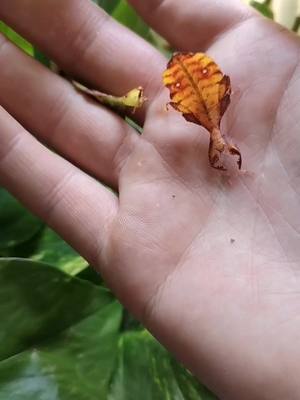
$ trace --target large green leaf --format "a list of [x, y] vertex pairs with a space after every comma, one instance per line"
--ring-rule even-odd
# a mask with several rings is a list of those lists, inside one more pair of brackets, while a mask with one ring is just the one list
[[0, 22], [0, 32], [1, 32], [15, 44], [23, 50], [30, 55], [33, 55], [33, 46], [18, 34], [5, 24], [1, 21]]
[[119, 344], [118, 364], [113, 377], [110, 391], [109, 400], [135, 400], [139, 399], [148, 400], [171, 400], [175, 399], [182, 400], [213, 400], [217, 399], [193, 377], [193, 376], [177, 363], [163, 347], [146, 331], [140, 332], [131, 332], [125, 333], [121, 336]]
[[69, 276], [52, 267], [26, 260], [16, 259], [0, 259], [0, 360], [10, 357], [20, 352], [33, 347], [46, 340], [52, 339], [64, 330], [96, 312], [114, 300], [111, 295], [106, 289]]
[[28, 349], [0, 364], [0, 400], [81, 400], [106, 399], [108, 395], [109, 382], [117, 354], [117, 334], [120, 321], [121, 310], [119, 304], [112, 303], [58, 335], [54, 336], [46, 342]]
[[150, 334], [144, 331], [128, 331], [124, 333], [120, 328], [122, 309], [106, 289], [67, 275], [55, 268], [24, 260], [14, 259], [1, 259], [0, 267], [0, 400], [91, 400], [95, 399], [124, 400], [150, 399], [161, 400], [211, 400], [216, 399], [182, 367], [172, 357]]
[[42, 225], [41, 221], [30, 213], [14, 198], [7, 192], [4, 189], [0, 188], [0, 249], [2, 249], [15, 246], [19, 244], [27, 241], [31, 238], [38, 232]]
[[77, 274], [87, 267], [87, 262], [71, 247], [51, 229], [46, 226], [38, 240], [34, 253], [29, 257], [33, 260], [50, 264], [57, 267], [63, 271], [71, 275], [75, 275]]

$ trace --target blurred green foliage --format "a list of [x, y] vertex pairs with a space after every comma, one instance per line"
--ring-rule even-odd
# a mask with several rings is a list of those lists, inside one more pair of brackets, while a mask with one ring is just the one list
[[270, 2], [268, 1], [267, 1], [263, 3], [253, 0], [249, 4], [266, 17], [267, 17], [273, 20], [274, 16], [273, 12], [270, 6]]
[[0, 258], [0, 335], [1, 339], [0, 354], [0, 400], [35, 400], [46, 399], [69, 400], [73, 399], [80, 400], [102, 399], [119, 400], [153, 399], [162, 400], [178, 399], [187, 400], [212, 400], [216, 397], [206, 389], [167, 352], [155, 339], [130, 317], [131, 323], [126, 312], [105, 287], [87, 280], [64, 273], [54, 264], [50, 265], [26, 259]]

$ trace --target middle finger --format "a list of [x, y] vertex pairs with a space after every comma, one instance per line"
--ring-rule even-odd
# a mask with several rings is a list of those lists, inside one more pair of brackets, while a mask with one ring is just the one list
[[106, 108], [100, 106], [92, 101], [87, 101], [86, 97], [75, 91], [71, 84], [59, 76], [54, 74], [36, 61], [22, 52], [0, 34], [0, 104], [28, 130], [34, 134], [43, 142], [54, 149], [89, 173], [116, 189], [118, 180], [118, 169], [122, 158], [126, 157], [138, 137], [125, 121]]

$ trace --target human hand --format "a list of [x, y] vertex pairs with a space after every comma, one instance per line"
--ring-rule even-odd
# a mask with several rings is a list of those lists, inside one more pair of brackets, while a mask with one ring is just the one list
[[[298, 376], [300, 365], [299, 334], [300, 325], [298, 317], [300, 309], [299, 282], [299, 150], [300, 141], [297, 109], [300, 99], [299, 39], [245, 7], [237, 0], [225, 1], [131, 1], [142, 16], [177, 48], [192, 51], [204, 51], [211, 55], [231, 78], [234, 93], [222, 128], [230, 134], [241, 149], [246, 168], [253, 172], [253, 176], [239, 176], [228, 186], [221, 172], [210, 169], [207, 159], [208, 134], [201, 128], [186, 122], [174, 111], [164, 112], [164, 106], [168, 99], [167, 90], [162, 88], [161, 75], [167, 62], [155, 49], [105, 16], [103, 12], [85, 0], [28, 0], [1, 0], [0, 17], [38, 46], [64, 69], [98, 89], [120, 95], [138, 85], [144, 86], [149, 101], [144, 115], [137, 116], [144, 127], [143, 136], [138, 136], [122, 119], [76, 92], [68, 82], [53, 74], [0, 37], [0, 144], [0, 183], [57, 231], [97, 268], [120, 299], [156, 336], [170, 350], [223, 399], [300, 399], [300, 386]], [[119, 197], [101, 184], [99, 180], [119, 192]], [[58, 153], [53, 153], [39, 142], [51, 147]]]

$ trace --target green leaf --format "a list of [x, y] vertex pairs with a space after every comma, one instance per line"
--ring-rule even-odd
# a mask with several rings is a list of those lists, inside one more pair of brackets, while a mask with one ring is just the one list
[[260, 12], [263, 15], [268, 18], [273, 19], [274, 19], [274, 15], [273, 12], [267, 3], [264, 4], [254, 0], [252, 0], [250, 3], [250, 5]]
[[146, 331], [140, 332], [129, 332], [122, 335], [120, 339], [119, 346], [118, 362], [112, 382], [109, 400], [134, 400], [138, 399], [149, 400], [171, 400], [175, 399], [182, 400], [216, 400], [216, 397], [205, 388], [190, 374], [185, 369], [175, 362], [168, 352]]
[[152, 38], [150, 33], [150, 29], [148, 25], [144, 23], [142, 19], [138, 15], [132, 7], [128, 4], [126, 0], [121, 0], [118, 5], [113, 12], [112, 15], [115, 19], [150, 42], [152, 42]]
[[95, 285], [101, 285], [105, 287], [104, 283], [100, 275], [99, 274], [93, 267], [89, 266], [76, 275], [77, 278], [84, 280], [86, 280], [94, 284]]
[[1, 21], [0, 22], [0, 32], [1, 32], [10, 40], [28, 54], [32, 56], [33, 54], [33, 46], [13, 30]]
[[199, 383], [193, 375], [188, 371], [179, 363], [175, 359], [171, 358], [171, 365], [173, 370], [174, 376], [181, 391], [184, 395], [186, 400], [217, 400], [217, 397], [205, 387]]
[[106, 289], [67, 275], [54, 268], [25, 260], [13, 259], [1, 259], [0, 267], [0, 400], [87, 400], [96, 399], [123, 400], [151, 399], [160, 400], [215, 400], [216, 398], [209, 392], [188, 372], [146, 331], [133, 331], [121, 333], [122, 308]]
[[40, 62], [40, 63], [44, 65], [48, 68], [50, 68], [51, 64], [51, 62], [49, 58], [43, 53], [36, 48], [34, 48], [34, 58]]
[[50, 400], [57, 399], [80, 400], [107, 399], [109, 381], [115, 362], [117, 351], [117, 334], [120, 320], [121, 310], [119, 304], [113, 302], [99, 311], [44, 343], [28, 349], [22, 353], [9, 359], [5, 362], [0, 363], [0, 400]]
[[112, 12], [116, 7], [120, 1], [121, 0], [93, 0], [93, 2], [97, 4], [102, 8], [109, 14], [113, 13]]
[[38, 241], [34, 252], [30, 257], [32, 260], [50, 264], [71, 275], [76, 275], [87, 267], [87, 262], [71, 247], [51, 229], [47, 227], [45, 227]]
[[144, 328], [142, 324], [138, 321], [126, 310], [124, 310], [122, 322], [121, 326], [121, 330], [122, 332], [131, 331], [139, 331], [144, 330]]
[[18, 259], [0, 259], [0, 361], [34, 347], [47, 340], [52, 340], [64, 330], [81, 321], [114, 301], [112, 296], [106, 289], [69, 276], [54, 268], [31, 261]]
[[6, 249], [27, 241], [35, 235], [39, 231], [43, 224], [39, 219], [30, 213], [13, 197], [6, 191], [0, 187], [0, 249]]
[[32, 46], [29, 42], [16, 32], [5, 24], [4, 22], [0, 21], [0, 32], [4, 34], [7, 38], [24, 51], [29, 55], [32, 56], [47, 67], [50, 67], [50, 60], [41, 52], [37, 49]]

